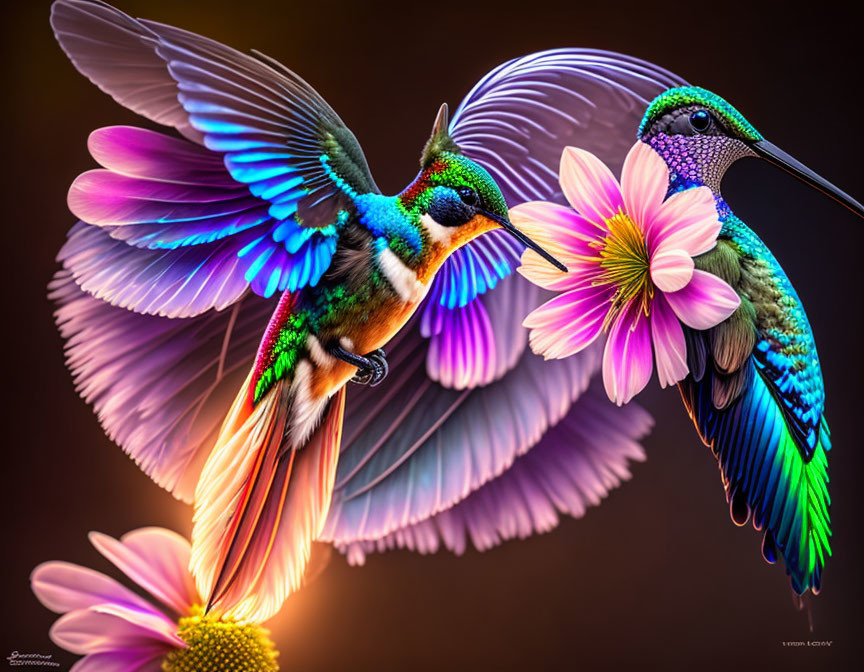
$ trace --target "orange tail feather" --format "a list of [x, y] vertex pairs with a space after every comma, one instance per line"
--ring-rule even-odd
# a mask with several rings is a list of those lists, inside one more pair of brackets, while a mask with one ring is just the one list
[[319, 535], [329, 510], [340, 444], [345, 395], [344, 387], [329, 401], [321, 422], [302, 447], [285, 450], [284, 438], [289, 418], [291, 387], [281, 379], [253, 409], [243, 387], [203, 472], [196, 493], [196, 507], [191, 566], [200, 593], [208, 598], [208, 605], [237, 618], [263, 621], [276, 613], [286, 597], [300, 587], [312, 543]]

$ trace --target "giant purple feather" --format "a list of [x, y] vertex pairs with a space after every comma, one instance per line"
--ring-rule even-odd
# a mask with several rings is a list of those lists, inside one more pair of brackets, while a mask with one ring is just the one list
[[92, 405], [108, 435], [119, 444], [157, 483], [185, 501], [191, 501], [197, 479], [218, 430], [251, 365], [272, 308], [268, 302], [248, 294], [234, 303], [231, 310], [220, 312], [211, 311], [196, 318], [176, 319], [140, 314], [110, 305], [80, 290], [67, 270], [59, 271], [50, 285], [50, 297], [57, 303], [56, 320], [66, 344], [67, 364], [72, 372], [78, 392]]
[[460, 556], [470, 542], [479, 551], [488, 550], [509, 539], [523, 539], [532, 534], [546, 532], [557, 526], [561, 513], [580, 519], [589, 506], [596, 506], [616, 487], [630, 478], [630, 462], [645, 460], [644, 450], [638, 441], [651, 429], [652, 421], [648, 414], [635, 403], [619, 408], [609, 403], [602, 386], [596, 382], [575, 402], [564, 419], [547, 432], [534, 448], [514, 460], [513, 465], [499, 477], [490, 481], [452, 507], [433, 516], [373, 539], [339, 542], [336, 547], [346, 555], [350, 564], [364, 564], [367, 553], [403, 548], [423, 553], [435, 553], [441, 546]]

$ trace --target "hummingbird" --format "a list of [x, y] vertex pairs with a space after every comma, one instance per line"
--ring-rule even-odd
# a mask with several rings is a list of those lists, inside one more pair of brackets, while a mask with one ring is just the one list
[[722, 226], [716, 247], [695, 259], [696, 268], [716, 274], [734, 288], [742, 300], [739, 309], [723, 323], [705, 332], [685, 329], [689, 375], [677, 386], [700, 437], [718, 459], [732, 521], [741, 527], [751, 520], [755, 529], [763, 532], [762, 554], [772, 565], [782, 556], [794, 593], [819, 592], [825, 560], [831, 555], [827, 455], [832, 443], [825, 415], [825, 392], [814, 336], [801, 301], [776, 258], [750, 227], [734, 214], [721, 194], [721, 181], [728, 168], [741, 158], [755, 157], [767, 160], [864, 217], [863, 205], [765, 139], [741, 113], [717, 95], [699, 87], [685, 86], [664, 91], [647, 107], [637, 135], [663, 157], [670, 170], [669, 194], [703, 184], [712, 190]]
[[[383, 349], [423, 304], [422, 333], [435, 348], [426, 363], [459, 350], [459, 363], [449, 368], [440, 360], [432, 375], [449, 391], [484, 386], [512, 371], [507, 389], [518, 389], [517, 364], [526, 339], [518, 331], [495, 342], [507, 361], [496, 362], [489, 323], [496, 286], [520, 287], [510, 275], [524, 247], [531, 247], [560, 269], [563, 265], [510, 224], [506, 202], [545, 197], [556, 188], [557, 135], [594, 134], [615, 118], [632, 117], [653, 95], [678, 81], [663, 70], [630, 57], [587, 50], [556, 50], [514, 60], [493, 71], [472, 90], [451, 122], [443, 105], [421, 156], [420, 172], [398, 195], [386, 196], [378, 191], [356, 138], [319, 94], [296, 74], [262, 54], [247, 55], [190, 32], [127, 15], [100, 1], [56, 0], [50, 16], [56, 39], [79, 71], [123, 105], [183, 137], [135, 127], [109, 127], [92, 132], [87, 147], [102, 168], [81, 174], [69, 189], [68, 206], [79, 219], [57, 257], [63, 266], [50, 286], [71, 367], [81, 396], [93, 403], [105, 429], [159, 485], [195, 505], [191, 567], [209, 609], [265, 621], [300, 584], [312, 542], [322, 536], [335, 486], [348, 381], [379, 388], [390, 368]], [[597, 368], [596, 357], [558, 370], [552, 383], [532, 369], [531, 384], [540, 390], [513, 449], [523, 454], [571, 408]], [[609, 462], [609, 476], [582, 489], [594, 501], [626, 476], [626, 461], [641, 456], [637, 440], [651, 423], [640, 410], [610, 439], [621, 447]], [[599, 140], [612, 154], [623, 144], [614, 133]], [[501, 459], [495, 477], [512, 465], [513, 456]], [[485, 413], [512, 413], [511, 407], [487, 407]], [[601, 113], [591, 96], [611, 102]], [[598, 480], [593, 472], [579, 476], [580, 483]], [[603, 450], [597, 450], [593, 462], [604, 464]]]

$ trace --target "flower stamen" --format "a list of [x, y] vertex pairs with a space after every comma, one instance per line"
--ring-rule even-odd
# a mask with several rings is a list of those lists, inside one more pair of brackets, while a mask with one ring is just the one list
[[170, 651], [162, 661], [163, 672], [221, 672], [227, 670], [239, 672], [274, 672], [279, 669], [276, 660], [277, 653], [266, 629], [256, 623], [242, 622], [212, 614], [205, 614], [201, 605], [192, 606], [191, 614], [180, 619], [177, 634], [186, 643], [187, 647]]
[[622, 311], [636, 300], [640, 305], [640, 310], [648, 317], [650, 310], [650, 305], [654, 295], [654, 287], [650, 277], [650, 260], [645, 241], [644, 235], [635, 222], [624, 211], [620, 211], [606, 221], [609, 232], [606, 236], [600, 250], [600, 265], [604, 270], [603, 275], [595, 281], [594, 285], [612, 285], [615, 289], [611, 307], [604, 321], [604, 329], [608, 329]]

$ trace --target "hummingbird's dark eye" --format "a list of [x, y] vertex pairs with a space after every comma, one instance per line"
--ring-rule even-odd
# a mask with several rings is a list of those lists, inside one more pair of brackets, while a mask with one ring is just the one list
[[479, 204], [479, 197], [475, 190], [465, 186], [456, 188], [456, 191], [463, 203], [470, 206], [475, 206]]
[[698, 133], [703, 133], [709, 129], [711, 125], [711, 116], [706, 110], [699, 110], [692, 113], [689, 118], [691, 127]]

